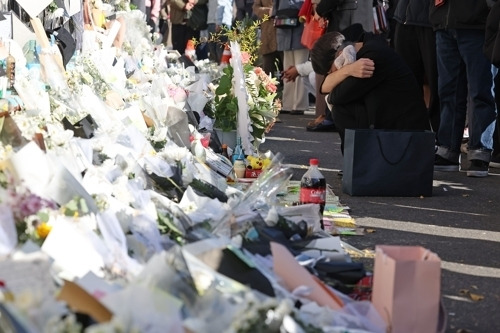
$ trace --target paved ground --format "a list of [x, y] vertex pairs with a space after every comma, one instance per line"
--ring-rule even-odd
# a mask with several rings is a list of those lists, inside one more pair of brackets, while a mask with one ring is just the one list
[[320, 159], [320, 167], [327, 180], [344, 205], [349, 206], [358, 226], [373, 228], [376, 232], [358, 236], [350, 236], [343, 240], [359, 249], [373, 249], [378, 244], [409, 245], [420, 245], [438, 254], [442, 261], [442, 294], [448, 318], [448, 328], [446, 332], [462, 333], [469, 332], [500, 332], [500, 169], [491, 169], [489, 178], [470, 178], [461, 172], [434, 172], [433, 196], [425, 198], [365, 197], [352, 197], [341, 192], [341, 178], [337, 175], [343, 164], [338, 133], [328, 132], [322, 133], [306, 132], [305, 124], [315, 116], [308, 112], [303, 116], [285, 114], [279, 115], [282, 122], [276, 124], [266, 138], [266, 142], [261, 146], [261, 150], [269, 150], [282, 153], [285, 158], [284, 162], [294, 167], [294, 179], [299, 179], [306, 170], [310, 158], [316, 157]]

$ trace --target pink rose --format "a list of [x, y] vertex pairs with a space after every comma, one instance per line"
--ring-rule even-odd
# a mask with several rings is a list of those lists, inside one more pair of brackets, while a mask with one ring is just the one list
[[266, 86], [266, 90], [270, 92], [274, 93], [278, 90], [277, 89], [276, 85], [272, 83], [268, 83]]
[[250, 63], [250, 55], [246, 52], [242, 51], [244, 52], [241, 52], [241, 59], [243, 64], [247, 64]]

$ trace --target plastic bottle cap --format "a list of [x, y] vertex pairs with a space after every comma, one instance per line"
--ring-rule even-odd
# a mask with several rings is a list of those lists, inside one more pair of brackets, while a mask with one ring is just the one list
[[319, 159], [313, 158], [314, 159], [310, 159], [310, 165], [319, 165]]

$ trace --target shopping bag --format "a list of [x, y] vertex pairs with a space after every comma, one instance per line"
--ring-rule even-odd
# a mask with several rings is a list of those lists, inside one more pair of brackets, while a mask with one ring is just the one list
[[439, 329], [440, 304], [441, 264], [440, 258], [434, 253], [420, 246], [400, 246], [378, 245], [375, 250], [375, 257], [373, 279], [372, 303], [387, 324], [391, 333], [419, 333], [423, 332], [434, 333]]
[[435, 134], [429, 131], [405, 131], [366, 129], [346, 129], [344, 140], [344, 163], [342, 184], [343, 192], [353, 196], [432, 196], [433, 171], [435, 148]]
[[317, 39], [323, 35], [326, 29], [324, 29], [326, 28], [321, 26], [321, 22], [312, 18], [310, 20], [305, 23], [304, 22], [304, 27], [303, 32], [301, 38], [301, 43], [310, 50], [311, 50], [313, 46]]

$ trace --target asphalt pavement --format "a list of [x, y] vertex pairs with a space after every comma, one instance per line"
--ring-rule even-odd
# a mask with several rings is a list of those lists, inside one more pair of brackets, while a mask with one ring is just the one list
[[[266, 136], [266, 140], [261, 146], [261, 151], [269, 150], [284, 155], [284, 162], [293, 168], [294, 174], [292, 179], [299, 180], [308, 167], [310, 158], [319, 158], [321, 171], [342, 204], [350, 208], [350, 215], [355, 218], [357, 226], [373, 231], [363, 235], [341, 237], [345, 242], [361, 250], [374, 250], [376, 245], [420, 245], [436, 253], [441, 258], [441, 292], [447, 318], [447, 333], [459, 333], [474, 332], [489, 333], [500, 332], [500, 169], [490, 169], [490, 176], [483, 178], [470, 178], [463, 172], [434, 172], [432, 197], [355, 197], [342, 193], [340, 171], [343, 166], [339, 135], [335, 132], [308, 132], [305, 127], [308, 121], [315, 119], [311, 111], [303, 115], [280, 114], [280, 119]], [[367, 269], [372, 269], [373, 261], [367, 258], [365, 262]]]

